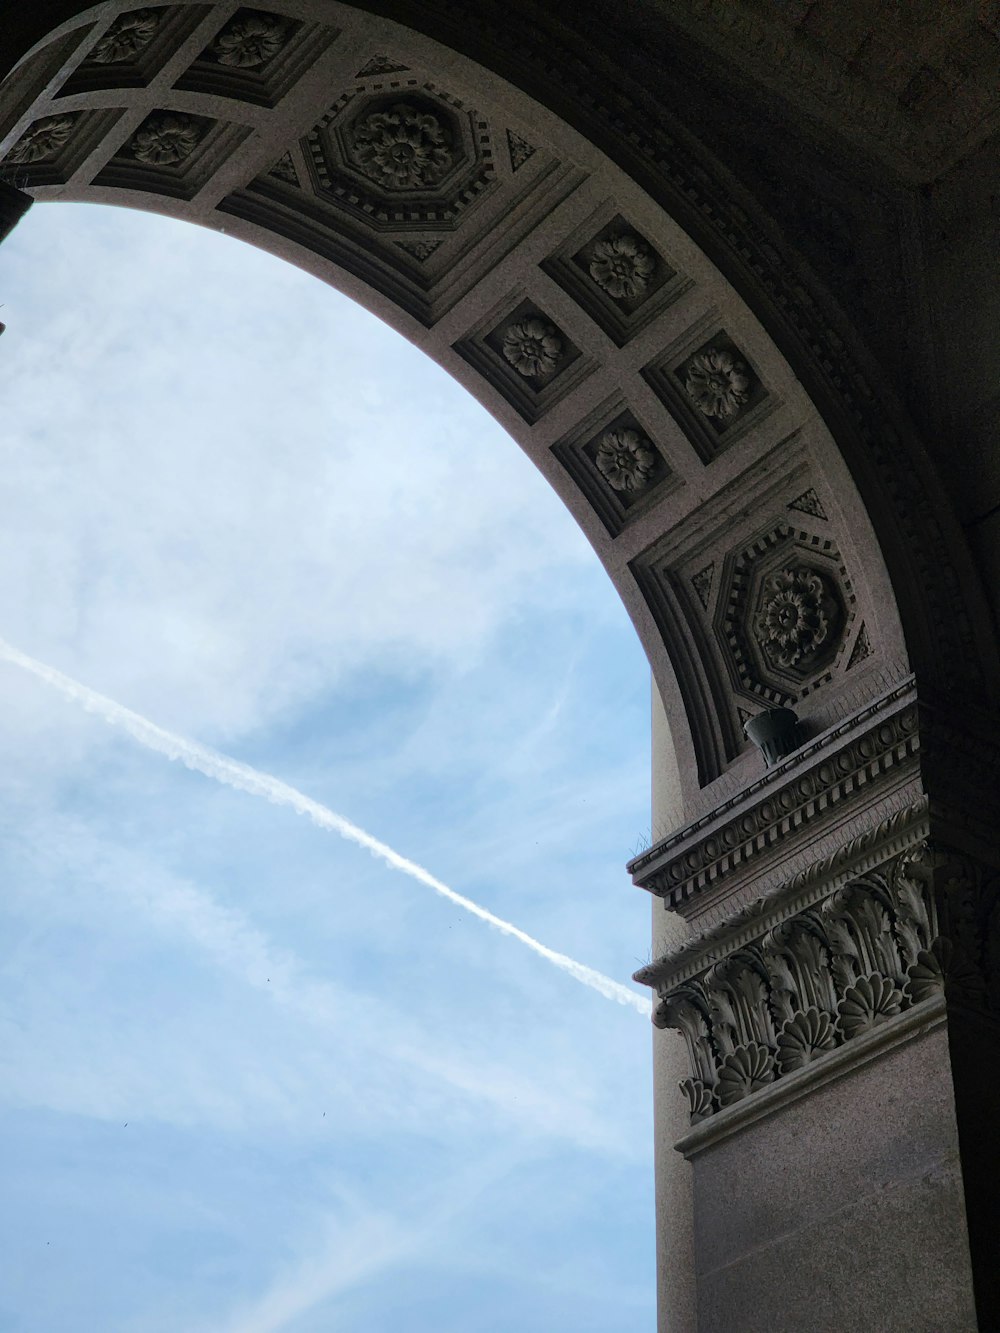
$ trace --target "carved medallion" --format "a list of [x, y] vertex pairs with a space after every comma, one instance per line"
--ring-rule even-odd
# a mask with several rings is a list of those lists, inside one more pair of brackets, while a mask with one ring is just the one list
[[353, 125], [350, 136], [355, 158], [363, 173], [382, 188], [390, 190], [426, 190], [438, 184], [454, 164], [450, 132], [436, 116], [407, 102], [400, 102], [364, 117]]
[[737, 415], [749, 400], [753, 381], [752, 374], [744, 361], [728, 350], [711, 348], [693, 356], [684, 368], [683, 381], [685, 391], [703, 415], [726, 423]]
[[595, 245], [589, 261], [589, 271], [593, 281], [614, 299], [632, 299], [642, 295], [647, 289], [656, 267], [656, 259], [649, 246], [635, 235], [625, 233], [598, 241]]
[[502, 344], [503, 355], [519, 374], [527, 378], [540, 378], [553, 373], [563, 352], [563, 342], [554, 326], [538, 317], [512, 323], [504, 332]]
[[173, 166], [188, 157], [200, 141], [203, 130], [200, 122], [182, 112], [162, 112], [149, 117], [130, 142], [132, 156], [140, 162], [158, 166]]
[[147, 46], [154, 36], [166, 11], [162, 9], [143, 8], [120, 15], [99, 40], [87, 57], [88, 62], [103, 64], [114, 64], [130, 62]]
[[762, 584], [759, 605], [752, 630], [764, 655], [775, 668], [805, 670], [818, 661], [829, 647], [840, 621], [839, 603], [825, 576], [807, 565], [793, 565], [768, 574]]
[[265, 64], [280, 52], [286, 41], [288, 30], [288, 24], [277, 15], [258, 12], [239, 13], [221, 32], [209, 48], [211, 54], [220, 64], [247, 69], [257, 68]]
[[738, 552], [728, 571], [728, 586], [721, 590], [716, 617], [717, 634], [735, 679], [743, 691], [777, 705], [792, 703], [830, 679], [831, 669], [845, 645], [854, 615], [855, 599], [852, 586], [837, 549], [831, 540], [820, 541], [782, 521]]
[[615, 491], [639, 492], [647, 488], [656, 468], [656, 453], [649, 441], [636, 430], [626, 429], [613, 429], [605, 432], [596, 451], [595, 462], [598, 469]]
[[45, 161], [54, 157], [70, 138], [77, 118], [76, 113], [45, 117], [33, 123], [6, 155], [6, 162], [18, 164], [28, 164]]

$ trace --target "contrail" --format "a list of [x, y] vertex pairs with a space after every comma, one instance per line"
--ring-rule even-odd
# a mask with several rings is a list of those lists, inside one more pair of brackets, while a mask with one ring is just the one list
[[360, 846], [396, 870], [422, 884], [505, 935], [510, 936], [587, 987], [620, 1004], [629, 1005], [648, 1016], [651, 1012], [651, 1000], [609, 977], [547, 947], [523, 931], [449, 887], [426, 870], [352, 822], [275, 777], [169, 731], [51, 667], [27, 655], [0, 639], [0, 658], [34, 675], [69, 700], [76, 702], [111, 725], [121, 728], [140, 744], [222, 784], [294, 810], [312, 820], [315, 824]]

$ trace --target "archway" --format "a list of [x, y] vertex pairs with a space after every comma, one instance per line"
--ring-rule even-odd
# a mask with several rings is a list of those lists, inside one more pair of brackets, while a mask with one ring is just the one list
[[[369, 304], [464, 382], [521, 443], [579, 520], [627, 604], [652, 666], [677, 759], [661, 753], [673, 805], [657, 832], [688, 823], [634, 864], [636, 876], [703, 931], [804, 874], [813, 893], [917, 843], [928, 831], [927, 777], [916, 762], [914, 671], [924, 699], [955, 693], [984, 702], [996, 676], [995, 650], [977, 585], [918, 448], [848, 326], [792, 257], [776, 249], [768, 222], [712, 164], [686, 127], [653, 122], [611, 82], [597, 49], [547, 46], [545, 28], [522, 21], [507, 43], [491, 32], [489, 52], [507, 47], [525, 93], [426, 33], [454, 27], [455, 15], [411, 15], [421, 32], [346, 6], [304, 3], [266, 12], [178, 4], [122, 14], [110, 4], [66, 18], [35, 46], [8, 80], [6, 179], [35, 196], [139, 203], [214, 226], [282, 254]], [[726, 1111], [718, 1080], [757, 1044], [762, 1065], [732, 1079], [740, 1102], [775, 1077], [776, 1033], [740, 1034], [734, 1051], [713, 1028], [713, 1064], [689, 1091], [696, 1119]], [[796, 706], [805, 744], [761, 786], [759, 757], [742, 726], [762, 705]], [[644, 977], [668, 998], [680, 974], [676, 958]], [[911, 993], [880, 1018], [921, 1002]]]
[[[9, 1062], [0, 1131], [17, 1166], [2, 1213], [17, 1223], [8, 1256], [7, 1320], [55, 1331], [75, 1324], [114, 1329], [167, 1309], [180, 1327], [249, 1328], [301, 1301], [300, 1321], [463, 1328], [486, 1302], [498, 1327], [614, 1326], [621, 1301], [649, 1328], [653, 1302], [648, 1022], [633, 1008], [611, 1003], [435, 892], [312, 822], [168, 761], [4, 663], [3, 941]], [[303, 273], [233, 240], [134, 210], [41, 205], [5, 245], [4, 544], [0, 597], [5, 638], [152, 720], [251, 763], [352, 819], [484, 906], [614, 978], [645, 957], [646, 903], [621, 876], [622, 854], [648, 826], [648, 672], [624, 611], [580, 533], [542, 478], [467, 393], [379, 321]], [[314, 357], [288, 357], [284, 338], [304, 325], [319, 342]], [[458, 521], [444, 523], [446, 496], [482, 480]], [[392, 459], [420, 461], [422, 476], [391, 482]], [[234, 385], [263, 386], [240, 404]], [[269, 321], [245, 344], [264, 304]]]

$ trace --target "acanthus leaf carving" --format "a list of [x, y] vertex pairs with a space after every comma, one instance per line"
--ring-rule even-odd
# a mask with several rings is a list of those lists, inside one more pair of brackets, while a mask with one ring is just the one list
[[805, 1011], [794, 1014], [783, 1024], [777, 1039], [777, 1063], [782, 1073], [789, 1073], [810, 1063], [819, 1056], [835, 1047], [837, 1040], [833, 1021], [829, 1013], [813, 1007]]
[[838, 1007], [839, 1025], [845, 1038], [854, 1037], [901, 1011], [903, 999], [902, 994], [889, 978], [875, 974], [859, 978], [855, 984], [848, 987]]
[[711, 1090], [707, 1088], [701, 1080], [692, 1078], [687, 1078], [680, 1081], [680, 1087], [688, 1101], [690, 1115], [692, 1124], [697, 1123], [711, 1115], [714, 1108]]
[[718, 1087], [718, 1098], [721, 1107], [730, 1106], [770, 1083], [774, 1076], [774, 1057], [772, 1051], [757, 1042], [737, 1049], [723, 1059], [719, 1072]]
[[[671, 988], [670, 980], [656, 981], [661, 999], [652, 1016], [658, 1027], [678, 1027], [686, 1034], [693, 1082], [685, 1092], [696, 1118], [706, 1119], [771, 1082], [791, 1075], [918, 1005], [940, 998], [983, 1012], [1000, 1013], [1000, 943], [994, 936], [1000, 917], [1000, 875], [921, 840], [879, 867], [827, 893], [826, 898], [777, 922], [761, 920], [755, 943], [740, 942], [726, 955], [705, 961], [701, 973]], [[752, 923], [755, 913], [743, 912], [739, 922]]]

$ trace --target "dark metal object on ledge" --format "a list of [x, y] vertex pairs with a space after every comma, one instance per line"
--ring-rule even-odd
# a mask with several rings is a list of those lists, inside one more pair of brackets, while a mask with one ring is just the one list
[[782, 707], [763, 711], [749, 719], [745, 725], [745, 732], [763, 753], [768, 767], [772, 766], [803, 743], [796, 713], [790, 708]]

